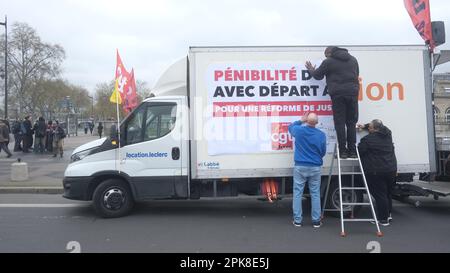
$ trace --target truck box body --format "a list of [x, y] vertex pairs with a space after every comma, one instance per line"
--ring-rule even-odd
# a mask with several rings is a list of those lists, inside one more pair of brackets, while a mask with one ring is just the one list
[[[189, 54], [189, 88], [191, 149], [190, 162], [192, 179], [238, 178], [251, 177], [283, 177], [292, 175], [293, 159], [292, 140], [287, 134], [287, 126], [291, 122], [299, 119], [304, 112], [311, 111], [319, 113], [319, 126], [327, 135], [327, 154], [324, 160], [323, 174], [328, 174], [332, 155], [336, 141], [331, 109], [331, 99], [326, 93], [325, 79], [318, 81], [310, 78], [304, 65], [309, 60], [318, 66], [324, 58], [324, 47], [191, 47]], [[347, 46], [348, 51], [358, 59], [360, 72], [359, 123], [367, 123], [374, 119], [380, 119], [392, 130], [398, 163], [398, 172], [427, 172], [435, 170], [430, 68], [429, 54], [424, 46]]]

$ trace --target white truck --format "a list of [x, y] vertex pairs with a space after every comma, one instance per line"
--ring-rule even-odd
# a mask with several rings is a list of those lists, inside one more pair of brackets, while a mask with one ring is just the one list
[[[135, 202], [153, 199], [197, 199], [201, 197], [221, 197], [247, 194], [275, 199], [292, 192], [292, 174], [293, 160], [292, 139], [286, 127], [306, 112], [319, 113], [319, 127], [328, 135], [328, 146], [323, 168], [323, 182], [328, 175], [336, 139], [333, 125], [331, 103], [325, 82], [312, 79], [304, 65], [307, 59], [318, 65], [324, 58], [324, 46], [288, 46], [284, 47], [191, 47], [187, 56], [171, 66], [161, 77], [152, 91], [155, 96], [146, 99], [120, 123], [120, 148], [115, 139], [105, 138], [90, 142], [75, 149], [64, 175], [64, 198], [93, 201], [94, 210], [103, 217], [118, 217], [127, 214]], [[366, 123], [376, 118], [382, 120], [393, 132], [400, 177], [406, 173], [409, 180], [413, 173], [434, 172], [436, 168], [431, 83], [430, 56], [425, 46], [347, 46], [348, 51], [358, 59], [360, 68], [359, 122]], [[338, 208], [337, 186], [332, 183], [330, 205]], [[348, 198], [362, 198], [361, 195], [348, 194]]]

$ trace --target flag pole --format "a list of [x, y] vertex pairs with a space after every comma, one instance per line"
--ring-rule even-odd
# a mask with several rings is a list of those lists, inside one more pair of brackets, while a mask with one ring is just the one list
[[121, 143], [120, 121], [119, 104], [118, 92], [116, 89], [116, 105], [117, 119], [117, 123], [118, 141], [118, 165], [116, 159], [116, 168], [118, 169], [119, 175], [121, 171], [120, 165], [121, 163], [121, 155], [120, 151]]

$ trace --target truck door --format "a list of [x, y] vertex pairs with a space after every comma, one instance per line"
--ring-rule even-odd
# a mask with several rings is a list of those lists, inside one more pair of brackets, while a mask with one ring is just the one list
[[124, 136], [124, 147], [121, 152], [121, 165], [123, 169], [131, 178], [138, 199], [155, 198], [165, 198], [182, 197], [188, 193], [180, 192], [179, 181], [184, 181], [181, 177], [181, 134], [179, 133], [181, 128], [181, 114], [180, 107], [181, 101], [173, 100], [169, 102], [156, 101], [143, 103], [139, 108], [134, 111], [124, 124], [123, 132]]

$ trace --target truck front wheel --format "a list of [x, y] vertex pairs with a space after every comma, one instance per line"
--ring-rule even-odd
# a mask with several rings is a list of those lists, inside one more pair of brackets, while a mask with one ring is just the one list
[[101, 183], [95, 190], [93, 196], [93, 206], [96, 213], [102, 217], [107, 218], [114, 218], [124, 216], [128, 214], [131, 210], [134, 204], [134, 201], [129, 186], [123, 181], [115, 179], [108, 179]]

